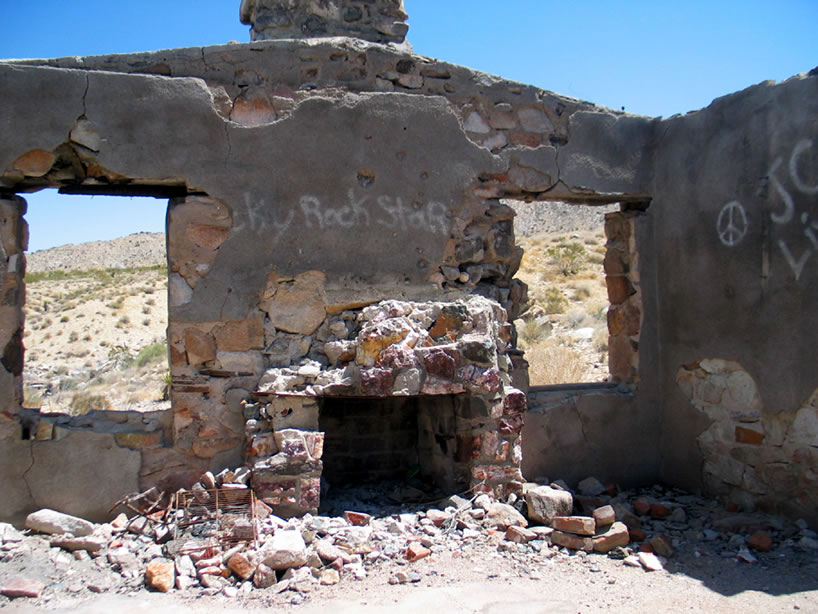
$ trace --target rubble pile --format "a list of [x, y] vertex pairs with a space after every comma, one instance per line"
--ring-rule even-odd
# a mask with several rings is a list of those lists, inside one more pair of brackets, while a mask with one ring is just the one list
[[49, 599], [62, 592], [77, 594], [90, 592], [181, 591], [190, 596], [219, 595], [228, 598], [249, 597], [260, 589], [283, 595], [291, 603], [301, 603], [309, 592], [343, 582], [357, 582], [373, 576], [387, 584], [418, 583], [428, 572], [421, 561], [447, 556], [457, 559], [479, 559], [503, 569], [526, 573], [535, 568], [576, 559], [590, 562], [600, 556], [614, 564], [661, 571], [682, 548], [697, 557], [730, 558], [752, 564], [765, 556], [779, 556], [783, 549], [818, 551], [818, 536], [803, 523], [738, 512], [678, 490], [657, 486], [639, 491], [619, 491], [615, 485], [603, 485], [593, 479], [583, 481], [574, 493], [561, 480], [547, 485], [527, 482], [523, 493], [499, 502], [484, 492], [471, 497], [451, 495], [431, 506], [378, 506], [348, 499], [334, 504], [350, 503], [349, 510], [338, 516], [307, 515], [286, 520], [278, 516], [248, 488], [222, 481], [236, 472], [224, 472], [218, 476], [206, 473], [195, 488], [166, 497], [154, 490], [124, 502], [136, 515], [121, 514], [109, 523], [96, 524], [48, 509], [29, 514], [24, 532], [0, 523], [0, 601], [21, 597]]

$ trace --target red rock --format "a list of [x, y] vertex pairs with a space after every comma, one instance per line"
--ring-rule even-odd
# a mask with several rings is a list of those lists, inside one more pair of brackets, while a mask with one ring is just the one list
[[645, 543], [639, 546], [639, 552], [652, 553], [654, 552], [653, 546], [649, 543]]
[[604, 486], [605, 486], [605, 494], [610, 495], [608, 496], [615, 497], [619, 492], [619, 485], [614, 482], [606, 482]]
[[636, 542], [640, 542], [644, 541], [647, 537], [647, 533], [643, 530], [639, 528], [629, 528], [629, 533], [631, 540]]
[[738, 443], [753, 445], [762, 445], [764, 438], [764, 434], [752, 429], [739, 426], [735, 426], [735, 441]]
[[516, 526], [511, 526], [506, 530], [505, 539], [517, 543], [526, 543], [537, 538], [537, 533], [528, 529]]
[[768, 552], [772, 550], [773, 546], [773, 539], [769, 534], [761, 531], [757, 531], [748, 538], [747, 543], [748, 547], [759, 552]]
[[358, 512], [350, 511], [345, 511], [344, 516], [345, 520], [350, 524], [354, 526], [365, 526], [369, 524], [371, 520], [371, 516], [368, 514]]
[[451, 514], [444, 511], [433, 509], [427, 511], [426, 515], [433, 523], [437, 527], [442, 526], [445, 522], [451, 518]]
[[238, 577], [242, 580], [248, 580], [253, 577], [256, 567], [243, 553], [235, 553], [227, 562], [227, 567]]
[[608, 505], [593, 510], [593, 517], [598, 528], [607, 526], [613, 524], [616, 519], [616, 515], [612, 506]]
[[0, 594], [12, 599], [25, 597], [30, 598], [38, 598], [45, 586], [43, 583], [20, 576], [14, 576], [5, 580], [0, 587]]
[[740, 506], [735, 503], [731, 502], [726, 505], [728, 511], [732, 513], [736, 513], [740, 511]]
[[430, 555], [431, 551], [418, 542], [411, 542], [408, 547], [405, 554], [405, 558], [410, 562], [414, 562], [418, 560], [426, 557]]
[[626, 546], [630, 540], [628, 529], [624, 523], [619, 522], [615, 522], [603, 532], [593, 537], [593, 549], [597, 552], [606, 553], [617, 547]]
[[149, 562], [146, 568], [145, 575], [145, 582], [148, 587], [163, 592], [168, 592], [174, 588], [175, 584], [175, 563], [171, 560], [159, 558]]
[[650, 505], [650, 514], [652, 518], [657, 519], [663, 519], [671, 514], [671, 509], [665, 505], [660, 503], [655, 503]]
[[651, 503], [648, 499], [644, 498], [640, 498], [633, 502], [633, 507], [636, 514], [640, 516], [644, 516], [650, 513], [651, 507]]
[[589, 552], [593, 551], [594, 547], [594, 543], [592, 538], [579, 536], [571, 533], [566, 533], [556, 530], [551, 535], [551, 544], [576, 550], [583, 550]]
[[593, 518], [578, 516], [565, 516], [561, 517], [555, 517], [552, 521], [551, 525], [555, 530], [579, 535], [592, 536], [596, 533], [596, 525]]

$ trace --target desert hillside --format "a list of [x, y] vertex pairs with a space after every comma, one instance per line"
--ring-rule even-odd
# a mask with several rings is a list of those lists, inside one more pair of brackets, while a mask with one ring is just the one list
[[76, 245], [70, 244], [27, 254], [27, 272], [32, 273], [40, 273], [52, 271], [81, 271], [162, 266], [166, 264], [166, 249], [164, 233], [137, 233], [107, 241], [96, 241]]

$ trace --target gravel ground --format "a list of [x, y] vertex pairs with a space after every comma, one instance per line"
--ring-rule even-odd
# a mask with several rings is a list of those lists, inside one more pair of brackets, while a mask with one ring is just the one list
[[[607, 555], [556, 548], [541, 540], [519, 545], [506, 539], [504, 530], [478, 520], [471, 531], [432, 526], [426, 513], [415, 506], [412, 519], [395, 515], [399, 508], [377, 508], [358, 501], [358, 508], [373, 512], [371, 546], [383, 556], [362, 558], [366, 574], [357, 580], [349, 567], [343, 566], [338, 584], [324, 586], [313, 580], [288, 582], [284, 578], [268, 589], [254, 589], [247, 583], [225, 580], [221, 588], [194, 587], [164, 594], [147, 591], [140, 566], [163, 550], [144, 536], [118, 534], [119, 542], [133, 540], [134, 557], [141, 565], [110, 565], [107, 546], [96, 556], [78, 560], [60, 548], [50, 547], [46, 536], [32, 535], [0, 549], [0, 588], [12, 576], [21, 575], [46, 585], [37, 599], [0, 599], [0, 608], [10, 613], [35, 611], [164, 613], [169, 612], [259, 612], [273, 608], [297, 612], [425, 612], [442, 606], [450, 612], [640, 612], [656, 610], [670, 612], [818, 612], [818, 552], [813, 531], [791, 520], [730, 512], [715, 503], [676, 490], [656, 488], [601, 499], [627, 506], [639, 499], [661, 502], [670, 510], [684, 510], [684, 523], [642, 515], [639, 522], [648, 536], [664, 534], [676, 547], [660, 571], [649, 572]], [[298, 528], [306, 535], [321, 526], [316, 538], [340, 541], [346, 527], [342, 518], [309, 518], [287, 521], [287, 528]], [[749, 534], [760, 529], [774, 539], [770, 552], [751, 551], [745, 547]], [[432, 553], [410, 564], [403, 555], [406, 544], [421, 538]], [[398, 523], [407, 531], [401, 535], [385, 528]], [[630, 548], [637, 550], [641, 544], [631, 543]], [[341, 527], [335, 534], [330, 526]]]

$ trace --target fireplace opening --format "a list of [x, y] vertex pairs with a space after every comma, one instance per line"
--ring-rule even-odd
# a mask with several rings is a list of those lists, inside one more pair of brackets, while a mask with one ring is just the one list
[[468, 488], [469, 474], [467, 461], [458, 447], [457, 426], [461, 407], [468, 403], [464, 395], [443, 395], [381, 398], [323, 398], [319, 404], [319, 429], [325, 433], [323, 459], [324, 495], [332, 500], [355, 489], [379, 490], [395, 503], [413, 503], [461, 492]]

